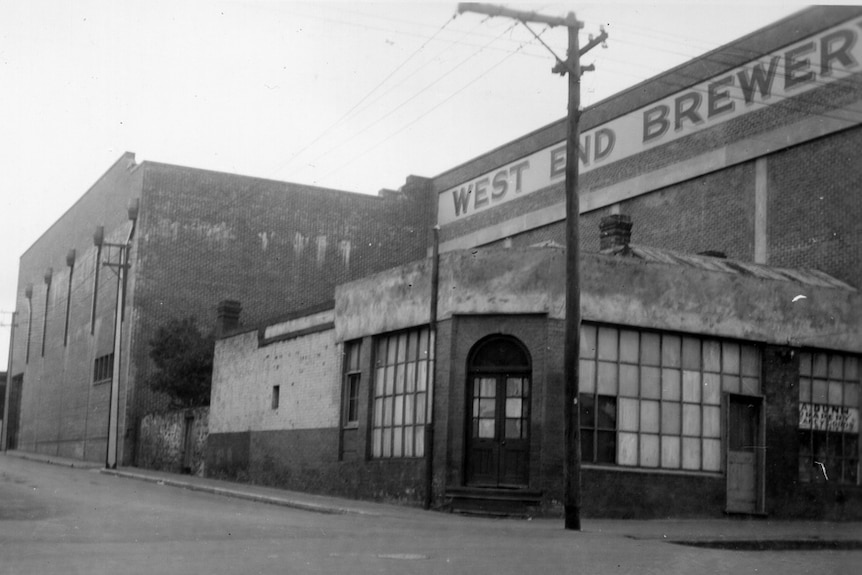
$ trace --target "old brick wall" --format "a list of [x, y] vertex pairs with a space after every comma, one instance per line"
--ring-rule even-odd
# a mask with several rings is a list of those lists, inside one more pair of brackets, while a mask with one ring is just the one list
[[[631, 215], [635, 224], [632, 239], [634, 243], [691, 252], [715, 250], [741, 260], [753, 260], [761, 238], [756, 235], [755, 217], [765, 217], [765, 259], [760, 262], [783, 267], [809, 267], [820, 269], [858, 287], [862, 281], [860, 206], [853, 187], [861, 169], [854, 155], [862, 138], [860, 126], [838, 128], [835, 122], [840, 117], [854, 117], [853, 106], [859, 107], [859, 73], [830, 83], [818, 83], [815, 88], [797, 97], [774, 99], [760, 109], [581, 174], [579, 180], [582, 214], [579, 224], [582, 251], [598, 251], [598, 221], [612, 211]], [[583, 113], [582, 129], [586, 130], [679, 91], [697, 80], [716, 78], [725, 71], [831, 25], [859, 15], [858, 7], [843, 9], [833, 7], [812, 9], [736, 42], [747, 47], [743, 52], [731, 45], [722, 49], [721, 58], [703, 57], [661, 75], [634, 90], [626, 91]], [[441, 240], [453, 247], [512, 245], [516, 247], [545, 243], [565, 244], [565, 221], [554, 220], [548, 209], [557, 208], [562, 218], [564, 187], [560, 181], [513, 200], [442, 226]], [[436, 177], [433, 189], [439, 193], [564, 139], [564, 122], [553, 123]], [[763, 215], [755, 209], [757, 185], [766, 197]], [[759, 181], [756, 170], [764, 169], [766, 182]]]
[[[173, 166], [144, 163], [145, 172], [134, 281], [134, 321], [132, 366], [135, 382], [144, 382], [149, 373], [148, 342], [158, 327], [173, 318], [195, 316], [203, 332], [214, 328], [216, 304], [225, 299], [239, 300], [242, 306], [241, 324], [252, 325], [332, 299], [336, 284], [425, 255], [430, 217], [428, 195], [424, 193], [425, 181], [411, 178], [402, 193], [388, 194], [385, 198]], [[137, 385], [130, 409], [128, 430], [136, 429], [135, 419], [144, 413], [164, 408], [163, 401], [142, 385]]]
[[862, 164], [859, 160], [858, 150], [862, 147], [862, 126], [779, 152], [769, 157], [768, 166], [769, 198], [767, 211], [769, 232], [768, 249], [770, 264], [785, 267], [808, 267], [818, 269], [845, 281], [858, 288], [862, 288], [862, 223], [862, 207], [859, 184], [862, 179]]
[[[422, 459], [398, 460], [367, 460], [365, 452], [365, 437], [353, 438], [349, 452], [342, 451], [341, 422], [341, 367], [342, 345], [335, 343], [333, 328], [299, 335], [290, 328], [304, 326], [308, 330], [332, 317], [329, 310], [224, 338], [218, 341], [216, 349], [206, 474], [290, 489], [418, 505], [424, 492], [424, 464]], [[367, 394], [371, 380], [372, 338], [366, 338], [368, 343], [363, 346], [363, 389]], [[367, 433], [370, 416], [368, 402], [360, 402], [360, 428], [350, 432]], [[279, 406], [272, 405], [272, 387], [279, 385]], [[260, 334], [271, 334], [281, 340], [268, 343]]]
[[[858, 201], [856, 183], [862, 179], [862, 165], [856, 160], [854, 151], [862, 145], [862, 128], [857, 127], [766, 156], [767, 194], [766, 264], [782, 267], [819, 269], [856, 287], [862, 286], [862, 225], [862, 202]], [[735, 259], [753, 262], [755, 235], [755, 186], [754, 161], [734, 166], [618, 203], [617, 210], [633, 218], [632, 243], [693, 253], [716, 249]], [[565, 245], [565, 223], [559, 222], [514, 236], [510, 245], [520, 247], [546, 242]], [[582, 214], [579, 224], [581, 249], [587, 252], [599, 250], [599, 221], [612, 212], [609, 207]], [[504, 245], [501, 240], [490, 245]]]
[[[261, 346], [257, 330], [218, 340], [216, 345], [211, 402], [211, 433], [231, 433], [249, 431], [337, 428], [339, 424], [341, 347], [335, 343], [334, 330], [329, 329]], [[273, 404], [274, 386], [278, 386], [278, 406]], [[337, 457], [337, 448], [330, 456]]]
[[632, 519], [651, 518], [722, 517], [725, 504], [725, 478], [692, 474], [682, 474], [635, 472], [594, 468], [582, 470], [582, 512], [585, 517], [602, 517]]
[[[94, 461], [105, 461], [109, 384], [93, 382], [93, 361], [98, 357], [112, 352], [117, 279], [110, 269], [99, 265], [99, 261], [117, 261], [117, 254], [106, 247], [100, 252], [94, 245], [93, 236], [96, 226], [104, 226], [106, 242], [124, 242], [131, 226], [127, 211], [130, 200], [140, 196], [141, 173], [132, 153], [122, 156], [60, 219], [45, 232], [21, 258], [17, 295], [18, 327], [14, 344], [12, 363], [13, 375], [23, 375], [18, 445], [19, 449]], [[49, 284], [44, 281], [49, 267], [51, 271]], [[32, 286], [32, 297], [25, 296], [28, 286]], [[71, 249], [75, 250], [73, 259], [66, 261]]]

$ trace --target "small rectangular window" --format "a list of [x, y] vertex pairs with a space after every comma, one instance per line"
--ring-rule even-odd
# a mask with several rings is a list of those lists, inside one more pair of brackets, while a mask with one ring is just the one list
[[275, 385], [272, 389], [271, 407], [273, 410], [278, 409], [279, 405], [280, 395], [280, 385]]
[[110, 353], [96, 358], [94, 362], [93, 379], [93, 383], [99, 383], [111, 380], [113, 372], [114, 353]]
[[360, 374], [349, 374], [347, 377], [347, 381], [346, 422], [349, 426], [358, 424], [358, 414], [360, 379]]

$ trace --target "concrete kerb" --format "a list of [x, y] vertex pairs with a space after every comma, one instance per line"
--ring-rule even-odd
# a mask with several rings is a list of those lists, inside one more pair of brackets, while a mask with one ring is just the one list
[[[862, 550], [862, 522], [790, 521], [774, 521], [759, 518], [755, 520], [710, 519], [696, 520], [633, 520], [589, 519], [584, 531], [639, 540], [655, 540], [678, 545], [738, 551], [843, 550]], [[138, 472], [125, 468], [113, 470], [104, 468], [102, 464], [18, 451], [8, 451], [4, 455], [47, 464], [97, 471], [103, 474], [240, 499], [319, 513], [376, 517], [389, 514], [341, 504], [337, 499], [321, 502], [308, 501], [287, 491], [282, 495], [255, 492], [260, 486], [238, 484], [234, 487], [226, 487], [203, 479], [158, 472]], [[409, 513], [413, 508], [403, 508], [400, 512]], [[397, 514], [400, 510], [389, 510]]]
[[100, 469], [101, 473], [124, 478], [135, 479], [158, 484], [229, 497], [320, 513], [331, 514], [344, 514], [368, 516], [379, 516], [381, 514], [360, 509], [341, 506], [320, 504], [283, 497], [260, 494], [240, 489], [235, 489], [195, 483], [187, 480], [144, 474], [126, 470]]
[[105, 464], [86, 461], [43, 454], [11, 450], [2, 454], [11, 457], [48, 464], [81, 469], [100, 469]]

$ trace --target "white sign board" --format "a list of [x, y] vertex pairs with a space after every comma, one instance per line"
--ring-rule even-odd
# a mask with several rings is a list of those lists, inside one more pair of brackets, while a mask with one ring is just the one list
[[855, 408], [817, 404], [804, 404], [799, 405], [799, 429], [806, 429], [835, 432], [858, 433], [859, 425], [859, 409]]

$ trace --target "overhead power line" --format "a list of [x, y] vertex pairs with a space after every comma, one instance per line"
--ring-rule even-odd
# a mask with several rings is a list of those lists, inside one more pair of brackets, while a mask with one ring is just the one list
[[[421, 95], [428, 93], [428, 90], [434, 86], [482, 52], [484, 47], [475, 51], [442, 74], [418, 90], [394, 107], [363, 127], [357, 132], [318, 155], [310, 162], [315, 163], [320, 159], [325, 156], [351, 142], [361, 135], [387, 118]], [[501, 33], [500, 36], [504, 35], [516, 25], [514, 24]], [[486, 46], [494, 42], [496, 39], [490, 41]]]
[[296, 152], [281, 166], [276, 171], [283, 169], [306, 150], [319, 141], [334, 128], [339, 125], [364, 103], [373, 94], [426, 47], [431, 42], [449, 25], [453, 18], [449, 18], [435, 33], [398, 65], [382, 80], [368, 92], [352, 107], [311, 141]]

